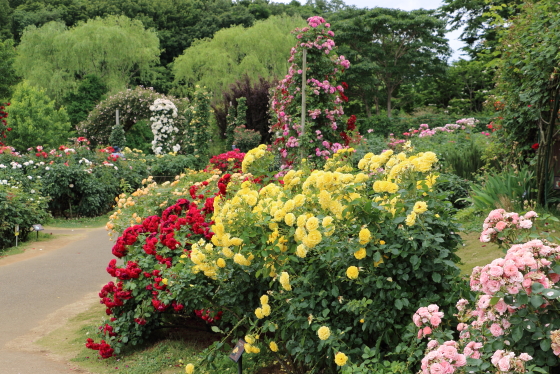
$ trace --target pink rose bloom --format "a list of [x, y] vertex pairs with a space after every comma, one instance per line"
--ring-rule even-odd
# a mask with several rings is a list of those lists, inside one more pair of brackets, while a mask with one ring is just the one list
[[490, 295], [482, 295], [479, 300], [477, 304], [478, 308], [482, 309], [486, 309], [489, 305], [491, 297]]
[[421, 328], [418, 332], [417, 337], [418, 339], [422, 339], [423, 337], [423, 331]]
[[468, 325], [464, 323], [459, 323], [457, 326], [457, 330], [460, 331], [462, 331], [466, 329], [467, 327], [468, 329]]
[[447, 361], [441, 361], [440, 364], [446, 374], [449, 373], [454, 373], [455, 370], [453, 366]]
[[532, 221], [528, 220], [524, 220], [520, 222], [518, 226], [523, 229], [530, 229], [532, 226]]
[[524, 216], [524, 218], [529, 219], [536, 217], [538, 217], [538, 214], [537, 213], [533, 211], [531, 211], [527, 212]]
[[432, 333], [432, 329], [428, 326], [427, 326], [425, 327], [424, 327], [422, 331], [423, 331], [423, 335], [426, 336]]
[[500, 299], [496, 305], [493, 307], [501, 314], [503, 314], [507, 309], [507, 305], [503, 299]]
[[430, 322], [434, 327], [438, 327], [441, 322], [441, 318], [435, 315], [434, 315], [430, 318]]
[[519, 356], [519, 360], [520, 359], [525, 362], [534, 359], [529, 354], [525, 353], [521, 353]]
[[555, 273], [550, 273], [549, 276], [550, 279], [553, 283], [557, 283], [560, 279], [560, 275]]
[[510, 362], [510, 358], [509, 356], [505, 356], [498, 361], [498, 365], [497, 365], [500, 370], [505, 372], [509, 371], [509, 370], [511, 366]]
[[499, 281], [494, 280], [490, 280], [484, 285], [483, 286], [483, 290], [490, 294], [493, 294], [499, 291], [501, 287], [501, 285]]
[[451, 360], [457, 355], [457, 351], [455, 347], [451, 346], [444, 345], [437, 349], [443, 354], [443, 356], [446, 358]]
[[491, 266], [489, 270], [489, 274], [493, 277], [500, 277], [503, 273], [504, 271], [502, 267], [498, 266]]
[[519, 288], [515, 286], [511, 286], [507, 287], [508, 294], [509, 293], [511, 294], [515, 294], [519, 293]]
[[497, 337], [503, 335], [504, 333], [504, 332], [500, 325], [495, 323], [490, 326], [490, 332], [491, 332], [493, 336]]
[[496, 225], [495, 227], [496, 229], [497, 230], [501, 232], [502, 231], [507, 227], [507, 223], [503, 221], [499, 221]]
[[503, 272], [505, 276], [509, 277], [513, 277], [514, 276], [518, 273], [518, 269], [514, 261], [510, 260], [506, 260], [506, 262], [503, 268]]
[[433, 349], [436, 348], [439, 344], [437, 340], [430, 340], [427, 345], [428, 350], [429, 349]]
[[506, 329], [508, 329], [511, 325], [511, 323], [506, 319], [502, 319], [501, 324], [502, 322], [502, 327]]
[[430, 367], [430, 374], [444, 374], [446, 373], [444, 369], [440, 363], [433, 363]]
[[436, 304], [432, 304], [428, 306], [427, 309], [430, 313], [437, 312], [439, 311], [439, 306]]
[[414, 324], [418, 327], [420, 327], [422, 323], [421, 324], [421, 319], [419, 315], [416, 312], [413, 316], [413, 320]]
[[465, 355], [461, 354], [459, 354], [455, 357], [456, 363], [455, 361], [455, 366], [458, 367], [465, 366], [467, 362], [466, 363], [466, 359]]

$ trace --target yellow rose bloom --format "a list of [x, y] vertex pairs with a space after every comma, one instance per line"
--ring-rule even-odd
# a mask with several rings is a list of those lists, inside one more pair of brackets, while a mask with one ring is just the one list
[[326, 326], [321, 326], [317, 331], [317, 333], [320, 339], [322, 340], [326, 340], [330, 337], [331, 333], [329, 328]]
[[383, 240], [380, 240], [379, 244], [381, 245], [385, 245], [387, 243]]
[[272, 340], [269, 344], [269, 347], [272, 352], [278, 352], [278, 348], [277, 344], [273, 341]]
[[305, 225], [305, 226], [308, 231], [312, 231], [317, 229], [319, 226], [319, 222], [318, 218], [314, 217], [312, 217], [308, 219]]
[[427, 203], [422, 201], [417, 201], [419, 202], [416, 202], [413, 208], [413, 211], [417, 214], [421, 214], [427, 211]]
[[279, 280], [282, 286], [285, 290], [290, 291], [292, 290], [290, 283], [290, 278], [288, 273], [286, 272], [282, 272]]
[[224, 247], [223, 249], [222, 247], [222, 253], [228, 258], [234, 257], [233, 256], [234, 254], [232, 250], [228, 247]]
[[307, 249], [305, 245], [303, 244], [299, 244], [296, 250], [296, 255], [301, 258], [305, 258], [307, 253]]
[[351, 266], [347, 269], [346, 274], [349, 279], [357, 279], [359, 274], [359, 271], [357, 267], [355, 266]]
[[339, 366], [344, 366], [346, 363], [348, 359], [348, 358], [344, 353], [340, 352], [338, 352], [335, 356], [335, 363]]
[[269, 316], [271, 312], [271, 308], [269, 304], [264, 304], [262, 307], [262, 314], [265, 316]]
[[354, 255], [356, 259], [360, 260], [366, 257], [367, 253], [367, 252], [365, 248], [360, 248], [359, 250], [354, 253]]
[[263, 315], [262, 307], [261, 309], [260, 307], [255, 310], [255, 314], [258, 319], [260, 319], [264, 318], [264, 313]]
[[283, 210], [287, 211], [285, 212], [290, 212], [295, 209], [295, 202], [292, 200], [288, 200], [284, 205]]
[[309, 232], [308, 235], [303, 238], [303, 244], [304, 244], [309, 248], [313, 248], [318, 244], [320, 243], [322, 239], [322, 235], [321, 234], [318, 230], [316, 230]]
[[232, 238], [229, 240], [229, 244], [235, 246], [240, 246], [243, 242], [243, 240], [239, 238]]
[[413, 211], [407, 216], [405, 222], [407, 226], [413, 226], [415, 224], [416, 218], [416, 213]]
[[222, 258], [218, 258], [218, 260], [216, 262], [217, 266], [221, 268], [224, 268], [226, 265], [226, 263], [224, 259]]
[[244, 339], [246, 343], [253, 344], [255, 343], [255, 341], [254, 337], [250, 335], [246, 335]]
[[295, 215], [292, 213], [287, 213], [284, 218], [285, 223], [289, 226], [293, 226], [295, 222]]
[[298, 227], [295, 232], [294, 237], [295, 240], [298, 241], [302, 241], [305, 236], [306, 236], [306, 232], [304, 228], [302, 227]]
[[260, 297], [260, 301], [262, 305], [268, 304], [269, 300], [269, 299], [268, 295], [264, 295]]
[[274, 214], [274, 220], [278, 222], [282, 221], [284, 218], [287, 212], [282, 209], [278, 209]]
[[186, 365], [185, 370], [186, 374], [193, 374], [194, 372], [194, 365], [191, 363], [190, 363]]
[[368, 243], [371, 239], [371, 232], [366, 228], [362, 228], [359, 233], [359, 240], [360, 244], [364, 245]]
[[334, 220], [331, 216], [327, 216], [323, 218], [322, 222], [322, 226], [325, 228], [326, 228], [332, 225]]
[[296, 207], [300, 207], [305, 203], [306, 197], [303, 195], [301, 194], [299, 194], [294, 197], [294, 202]]
[[298, 216], [297, 221], [297, 226], [300, 227], [304, 227], [306, 223], [307, 219], [307, 215], [303, 214], [303, 215]]

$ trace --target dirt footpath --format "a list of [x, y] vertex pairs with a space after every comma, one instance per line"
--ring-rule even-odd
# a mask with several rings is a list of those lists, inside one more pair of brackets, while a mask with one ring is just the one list
[[24, 253], [0, 259], [0, 374], [35, 374], [86, 373], [75, 365], [66, 362], [63, 357], [56, 356], [32, 343], [65, 324], [68, 319], [86, 310], [99, 300], [97, 294], [103, 285], [112, 279], [104, 270], [112, 257], [111, 252], [112, 245], [104, 228], [90, 229], [52, 229], [47, 228], [45, 232], [61, 236], [47, 242], [38, 242]]

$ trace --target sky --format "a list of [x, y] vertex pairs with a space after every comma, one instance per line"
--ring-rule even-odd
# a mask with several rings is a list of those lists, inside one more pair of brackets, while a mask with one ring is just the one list
[[[344, 3], [348, 5], [354, 5], [359, 8], [372, 8], [376, 7], [395, 8], [408, 11], [421, 8], [426, 9], [436, 9], [442, 5], [442, 0], [344, 0]], [[458, 50], [463, 47], [464, 43], [458, 40], [462, 30], [457, 30], [447, 34], [447, 38], [449, 39], [449, 45], [454, 50], [450, 60], [453, 61], [463, 58], [468, 58], [464, 56], [461, 58], [462, 51]], [[283, 2], [287, 3], [291, 0], [274, 0], [277, 2]], [[300, 3], [305, 3], [305, 0], [301, 0]]]

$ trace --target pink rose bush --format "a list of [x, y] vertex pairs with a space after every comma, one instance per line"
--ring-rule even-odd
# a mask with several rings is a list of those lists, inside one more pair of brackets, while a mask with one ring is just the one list
[[[349, 99], [343, 94], [346, 86], [344, 82], [339, 83], [340, 75], [351, 66], [349, 62], [344, 56], [335, 54], [336, 48], [333, 38], [334, 34], [330, 29], [330, 25], [322, 17], [314, 16], [307, 19], [309, 27], [294, 30], [299, 43], [291, 49], [291, 55], [288, 61], [291, 65], [288, 72], [275, 89], [271, 107], [276, 116], [276, 123], [270, 128], [275, 134], [274, 144], [282, 160], [282, 169], [289, 169], [303, 155], [320, 164], [339, 149], [346, 147], [346, 141], [352, 137], [345, 133], [345, 125], [342, 119], [344, 112], [342, 104]], [[302, 129], [300, 113], [302, 99], [303, 49], [307, 50], [306, 92], [307, 115], [304, 129]]]
[[524, 216], [514, 212], [507, 212], [503, 209], [497, 209], [490, 212], [483, 225], [483, 230], [480, 236], [480, 241], [486, 243], [490, 242], [502, 245], [503, 242], [506, 245], [511, 244], [518, 240], [518, 236], [523, 233], [519, 230], [530, 230], [533, 226], [534, 219], [538, 217], [537, 213], [533, 211], [529, 211]]
[[[457, 302], [457, 332], [443, 331], [442, 315], [436, 305], [419, 308], [412, 318], [415, 326], [421, 328], [417, 336], [421, 339], [430, 336], [422, 363], [422, 374], [465, 372], [518, 373], [549, 372], [550, 368], [560, 366], [560, 315], [559, 310], [560, 286], [560, 247], [547, 240], [534, 239], [523, 243], [511, 245], [504, 257], [493, 260], [490, 264], [473, 269], [470, 279], [470, 288], [473, 293], [473, 303], [464, 298]], [[502, 208], [491, 212], [485, 222], [484, 229], [506, 226], [512, 231], [525, 231], [537, 215], [534, 211], [523, 215], [505, 212]], [[522, 237], [519, 232], [512, 232], [512, 238]], [[457, 336], [458, 340], [449, 340], [453, 336]]]

